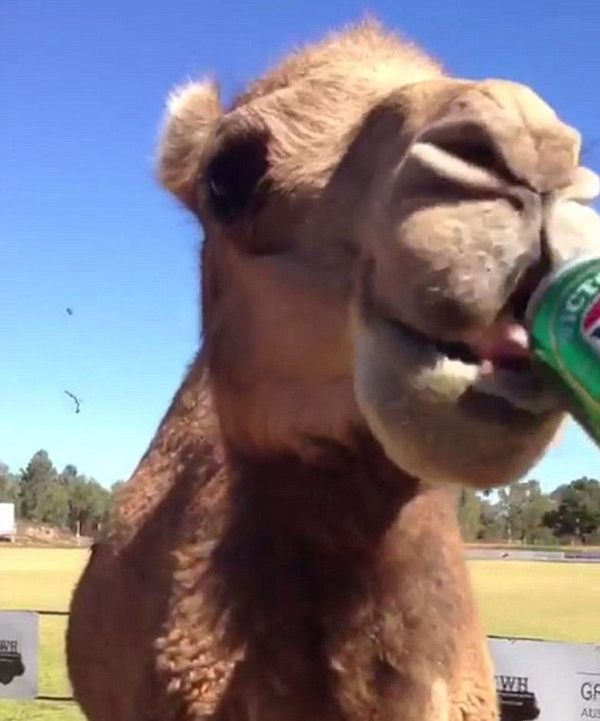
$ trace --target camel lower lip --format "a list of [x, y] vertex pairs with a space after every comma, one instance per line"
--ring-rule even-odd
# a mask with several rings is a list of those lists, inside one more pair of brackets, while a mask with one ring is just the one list
[[531, 371], [520, 370], [516, 372], [500, 368], [493, 368], [492, 372], [484, 374], [479, 373], [471, 388], [478, 393], [500, 398], [508, 402], [515, 407], [536, 414], [541, 414], [558, 409], [555, 399], [538, 376]]
[[[425, 346], [434, 351], [438, 358], [444, 358], [465, 368], [472, 379], [468, 390], [481, 396], [503, 401], [516, 409], [535, 415], [544, 414], [558, 409], [556, 400], [539, 377], [534, 373], [529, 358], [515, 358], [514, 362], [501, 365], [466, 354], [461, 353], [462, 344], [449, 344], [436, 341], [395, 320], [387, 319], [397, 334], [410, 343], [421, 347]], [[459, 350], [458, 354], [449, 354], [446, 350]]]

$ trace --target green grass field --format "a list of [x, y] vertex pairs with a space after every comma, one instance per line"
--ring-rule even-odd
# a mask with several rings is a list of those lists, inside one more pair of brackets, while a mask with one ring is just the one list
[[[545, 563], [534, 563], [515, 561], [472, 561], [470, 568], [488, 633], [493, 634], [585, 642], [600, 642], [600, 614], [597, 609], [600, 596], [600, 565]], [[85, 561], [87, 552], [82, 550], [13, 548], [0, 546], [0, 609], [66, 610], [72, 589]], [[49, 617], [41, 619], [42, 641], [40, 692], [45, 695], [68, 695], [69, 691], [64, 662], [63, 643], [66, 619]], [[73, 705], [42, 702], [16, 702], [0, 701], [0, 721], [82, 721], [82, 716]]]

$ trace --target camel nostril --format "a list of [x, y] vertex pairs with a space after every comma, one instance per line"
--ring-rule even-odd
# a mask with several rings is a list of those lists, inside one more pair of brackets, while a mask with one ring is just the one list
[[469, 164], [477, 166], [494, 171], [498, 169], [499, 161], [498, 157], [493, 148], [489, 143], [483, 142], [464, 142], [451, 141], [447, 142], [439, 141], [437, 144], [441, 149]]

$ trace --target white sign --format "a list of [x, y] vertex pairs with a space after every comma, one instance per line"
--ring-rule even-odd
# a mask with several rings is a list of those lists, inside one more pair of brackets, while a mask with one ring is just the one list
[[0, 503], [0, 536], [5, 536], [12, 537], [15, 533], [16, 528], [15, 519], [15, 503]]
[[21, 699], [34, 699], [38, 693], [39, 647], [39, 637], [38, 614], [25, 611], [0, 611], [0, 698]]
[[496, 683], [501, 707], [501, 721], [578, 721], [582, 719], [600, 719], [600, 645], [505, 639], [491, 638], [490, 643], [495, 666]]

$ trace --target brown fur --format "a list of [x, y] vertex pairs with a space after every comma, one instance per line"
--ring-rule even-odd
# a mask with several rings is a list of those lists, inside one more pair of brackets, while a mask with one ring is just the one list
[[[563, 416], [540, 388], [514, 389], [518, 401], [494, 399], [478, 389], [473, 369], [417, 341], [390, 318], [437, 338], [469, 343], [493, 324], [527, 271], [539, 263], [541, 234], [559, 226], [564, 236], [553, 251], [566, 257], [587, 247], [598, 217], [578, 203], [597, 193], [596, 176], [578, 167], [579, 136], [529, 89], [503, 81], [471, 82], [446, 78], [438, 63], [370, 21], [296, 53], [224, 109], [215, 82], [190, 84], [171, 97], [160, 155], [160, 179], [201, 221], [207, 235], [202, 250], [203, 344], [147, 452], [117, 501], [106, 537], [95, 549], [74, 595], [67, 642], [69, 669], [76, 697], [90, 721], [196, 721], [207, 718], [246, 721], [492, 721], [498, 718], [490, 657], [470, 590], [456, 519], [456, 482], [482, 487], [511, 481], [531, 466], [549, 444]], [[232, 206], [236, 190], [245, 203]], [[250, 195], [242, 184], [253, 175]]]

